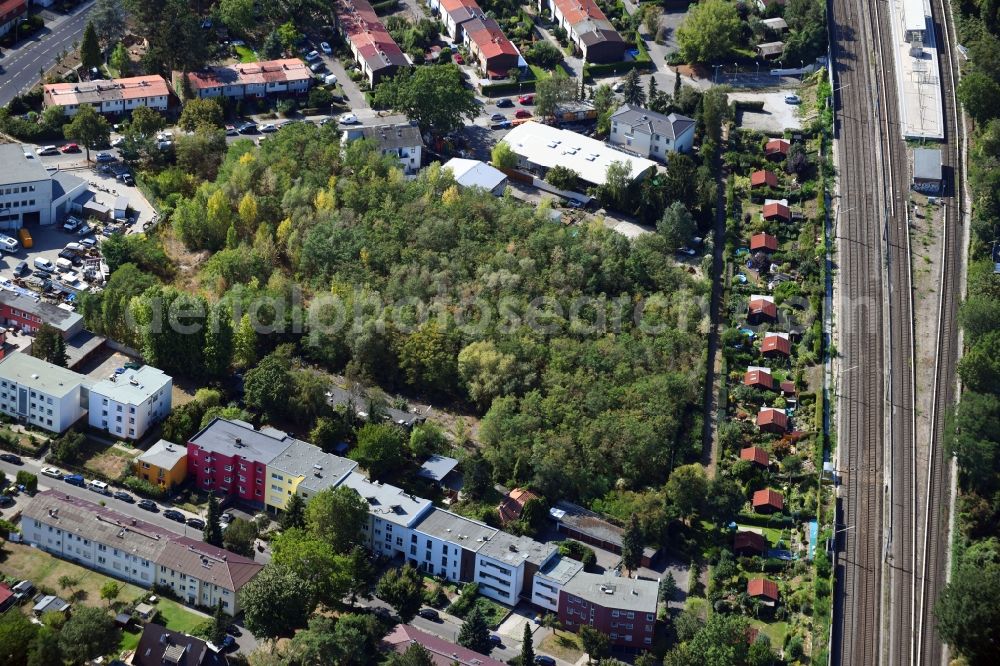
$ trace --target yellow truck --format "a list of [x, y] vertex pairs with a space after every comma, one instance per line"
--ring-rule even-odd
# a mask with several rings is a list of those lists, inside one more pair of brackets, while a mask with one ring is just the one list
[[28, 249], [33, 247], [33, 240], [27, 228], [22, 227], [18, 233], [22, 244], [24, 248]]

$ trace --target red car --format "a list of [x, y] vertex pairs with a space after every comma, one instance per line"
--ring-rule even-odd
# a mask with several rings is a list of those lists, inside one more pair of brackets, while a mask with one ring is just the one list
[[65, 145], [60, 149], [62, 153], [77, 153], [81, 152], [80, 147], [74, 143], [70, 143]]
[[529, 118], [533, 115], [530, 112], [524, 109], [520, 109], [515, 112], [515, 117], [519, 119]]
[[459, 53], [455, 53], [453, 57], [453, 61], [458, 64], [464, 64], [464, 60], [463, 56]]
[[527, 94], [519, 97], [518, 102], [523, 105], [530, 105], [534, 103], [534, 94]]

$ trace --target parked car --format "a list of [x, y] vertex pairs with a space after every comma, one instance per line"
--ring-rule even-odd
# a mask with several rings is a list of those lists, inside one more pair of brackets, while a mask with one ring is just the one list
[[534, 662], [536, 666], [556, 666], [556, 662], [552, 657], [545, 655], [536, 655]]
[[30, 271], [30, 270], [26, 261], [21, 261], [14, 267], [13, 274], [17, 277], [23, 277], [27, 275]]
[[309, 63], [316, 61], [320, 56], [319, 51], [313, 50], [306, 54], [305, 58]]
[[43, 467], [40, 471], [42, 475], [59, 480], [63, 479], [63, 473], [56, 468], [52, 467]]
[[226, 136], [238, 136], [239, 132], [238, 128], [233, 125], [225, 125], [225, 132]]
[[211, 642], [207, 642], [207, 647], [214, 652], [219, 653], [226, 652], [232, 649], [235, 645], [235, 639], [230, 635], [226, 635], [221, 643], [217, 645]]
[[329, 85], [335, 85], [338, 80], [336, 74], [327, 74], [324, 78], [324, 84]]
[[224, 512], [220, 517], [220, 522], [227, 524], [233, 521], [236, 517], [230, 512]]
[[499, 113], [495, 113], [491, 115], [490, 120], [493, 122], [501, 122], [505, 120], [506, 119], [504, 115]]
[[121, 174], [116, 178], [126, 186], [135, 186], [135, 181], [131, 174], [127, 173], [123, 173], [125, 174]]
[[792, 105], [796, 105], [801, 103], [801, 100], [798, 95], [791, 94], [784, 97], [784, 103]]
[[316, 73], [326, 68], [326, 64], [320, 61], [310, 64], [309, 68], [311, 72]]
[[94, 158], [97, 163], [108, 163], [116, 161], [116, 159], [111, 153], [97, 153]]
[[[80, 244], [87, 248], [93, 248], [97, 243], [97, 239], [92, 237], [81, 239]], [[93, 230], [88, 223], [87, 227], [89, 228], [88, 233]]]
[[188, 526], [193, 528], [200, 529], [204, 529], [206, 525], [204, 520], [197, 518], [188, 518], [185, 522]]
[[80, 147], [75, 143], [68, 143], [61, 147], [60, 152], [65, 154], [72, 153], [77, 153], [81, 152]]
[[4, 234], [0, 234], [0, 250], [12, 253], [17, 252], [20, 246], [18, 241], [12, 237]]
[[64, 231], [71, 233], [75, 232], [79, 228], [83, 221], [71, 215], [67, 217], [63, 225]]
[[263, 133], [272, 133], [278, 130], [275, 125], [270, 123], [266, 123], [259, 126], [259, 131]]
[[320, 49], [324, 54], [331, 55], [332, 53], [332, 49], [329, 43], [325, 41], [320, 43]]
[[342, 124], [354, 124], [359, 122], [355, 114], [349, 112], [342, 114], [339, 118], [339, 122]]
[[525, 94], [527, 95], [522, 95], [518, 98], [518, 102], [523, 105], [530, 105], [534, 103], [534, 94]]
[[116, 491], [113, 495], [114, 498], [131, 504], [135, 502], [135, 499], [129, 494], [123, 491]]
[[75, 259], [77, 259], [77, 253], [74, 251], [66, 249], [62, 249], [58, 254], [58, 258], [65, 259], [71, 262]]
[[59, 154], [57, 147], [53, 145], [46, 146], [40, 147], [35, 151], [37, 155], [43, 156], [50, 155], [55, 155]]
[[492, 123], [490, 127], [491, 130], [498, 130], [509, 129], [512, 125], [510, 120], [504, 119], [503, 121]]
[[4, 494], [0, 494], [0, 507], [7, 507], [13, 505], [16, 501], [11, 497]]
[[258, 128], [255, 123], [247, 122], [239, 127], [239, 134], [254, 134], [258, 132]]
[[88, 482], [87, 485], [88, 489], [102, 495], [111, 495], [109, 485], [105, 482], [95, 479]]
[[515, 114], [515, 117], [519, 119], [529, 118], [533, 115], [530, 112], [524, 109], [518, 109]]
[[22, 461], [19, 456], [13, 454], [7, 453], [2, 453], [0, 456], [0, 460], [13, 464], [17, 465], [21, 465]]
[[434, 621], [440, 621], [440, 616], [437, 610], [430, 608], [422, 608], [418, 611], [418, 615], [422, 618]]
[[508, 98], [501, 98], [496, 102], [496, 106], [500, 108], [509, 108], [515, 106], [512, 100]]
[[[94, 231], [94, 227], [89, 223], [85, 223], [80, 226], [76, 233], [80, 236], [86, 236]], [[83, 244], [83, 241], [80, 242]]]
[[110, 143], [111, 147], [116, 148], [124, 144], [126, 137], [120, 136], [113, 139]]
[[500, 647], [504, 645], [501, 638], [499, 635], [491, 633], [489, 637], [490, 644], [496, 647]]
[[63, 480], [68, 483], [80, 487], [85, 487], [86, 485], [85, 481], [83, 476], [78, 474], [70, 474], [63, 477]]
[[137, 502], [137, 507], [147, 511], [156, 512], [158, 511], [158, 507], [153, 501], [146, 499], [142, 499]]
[[183, 523], [185, 522], [185, 518], [184, 514], [179, 511], [172, 509], [168, 509], [163, 512], [163, 516], [169, 519], [178, 522]]
[[226, 628], [226, 633], [232, 636], [237, 637], [241, 636], [242, 632], [237, 625], [228, 625]]

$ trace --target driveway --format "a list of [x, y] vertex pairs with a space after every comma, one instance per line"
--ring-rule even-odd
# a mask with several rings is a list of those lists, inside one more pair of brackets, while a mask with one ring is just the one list
[[738, 119], [740, 127], [762, 131], [782, 134], [785, 129], [802, 129], [802, 106], [789, 104], [784, 101], [786, 95], [795, 92], [791, 89], [766, 92], [729, 92], [729, 98], [730, 102], [737, 101], [764, 102], [763, 111], [759, 112], [743, 111]]

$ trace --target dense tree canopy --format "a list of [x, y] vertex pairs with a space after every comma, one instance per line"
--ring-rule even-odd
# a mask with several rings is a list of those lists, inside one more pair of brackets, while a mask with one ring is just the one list
[[683, 22], [677, 30], [677, 40], [681, 55], [688, 63], [713, 63], [728, 57], [736, 46], [742, 24], [735, 4], [729, 0], [703, 0], [692, 6]]
[[380, 84], [376, 89], [374, 99], [376, 105], [393, 108], [419, 124], [422, 130], [445, 134], [463, 126], [466, 120], [472, 121], [480, 111], [473, 92], [463, 85], [463, 73], [455, 64], [432, 67], [404, 68], [393, 78]]

